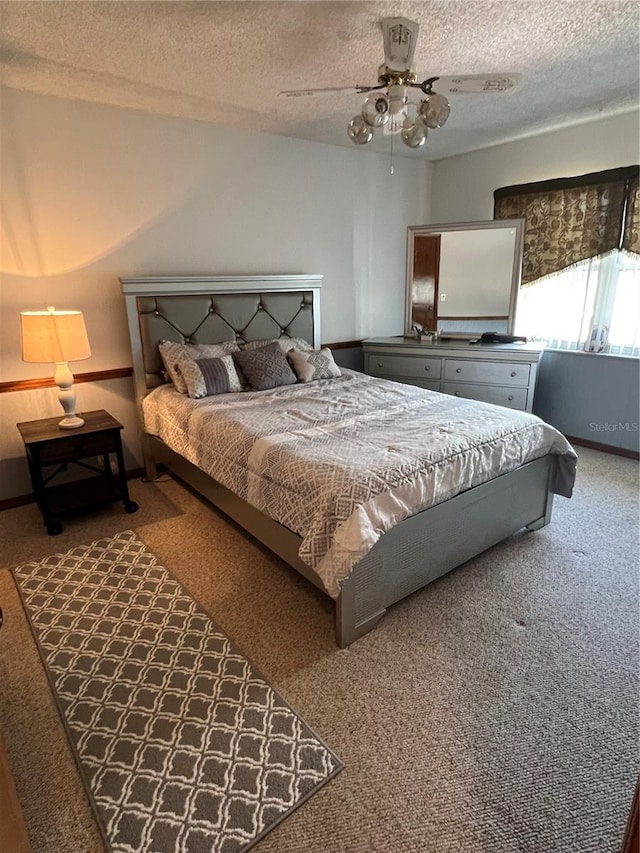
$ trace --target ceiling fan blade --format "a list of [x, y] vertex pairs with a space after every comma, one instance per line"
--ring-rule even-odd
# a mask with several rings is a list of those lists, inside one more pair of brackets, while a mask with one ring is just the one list
[[388, 68], [395, 71], [406, 71], [411, 69], [419, 30], [419, 24], [404, 17], [382, 19], [381, 24], [383, 35], [383, 39], [385, 63]]
[[520, 83], [522, 79], [522, 74], [515, 72], [501, 72], [489, 74], [440, 76], [433, 81], [433, 88], [440, 94], [490, 94], [507, 93], [514, 90]]
[[359, 93], [365, 93], [374, 90], [384, 88], [384, 86], [356, 86], [346, 87], [334, 87], [309, 89], [289, 90], [280, 91], [278, 96], [291, 97], [302, 97], [311, 96], [319, 94]]

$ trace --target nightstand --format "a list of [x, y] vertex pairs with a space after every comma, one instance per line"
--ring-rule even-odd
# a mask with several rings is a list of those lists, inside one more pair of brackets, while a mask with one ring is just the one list
[[[126, 513], [134, 513], [139, 507], [129, 496], [120, 434], [123, 426], [104, 410], [83, 413], [85, 425], [72, 431], [59, 429], [59, 417], [50, 418], [17, 424], [25, 445], [34, 494], [49, 534], [56, 535], [62, 532], [63, 527], [58, 517], [67, 512], [113, 501], [122, 501]], [[66, 471], [70, 464], [92, 472], [92, 476], [55, 485], [51, 484], [61, 472]], [[112, 457], [115, 464], [112, 469]]]

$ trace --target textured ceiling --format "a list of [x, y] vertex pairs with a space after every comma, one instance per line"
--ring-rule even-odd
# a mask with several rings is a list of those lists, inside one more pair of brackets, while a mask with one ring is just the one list
[[[401, 15], [421, 23], [414, 64], [420, 81], [428, 76], [504, 71], [521, 72], [524, 80], [518, 90], [506, 95], [451, 95], [452, 114], [444, 128], [432, 132], [425, 146], [413, 153], [397, 140], [395, 154], [434, 160], [578, 121], [632, 109], [639, 103], [640, 3], [609, 0], [428, 0], [424, 2], [182, 2], [83, 2], [13, 2], [0, 2], [1, 27], [0, 64], [3, 85], [38, 93], [97, 102], [350, 147], [345, 126], [362, 104], [364, 95], [346, 94], [300, 98], [277, 97], [281, 89], [375, 84], [383, 57], [380, 18]], [[380, 135], [367, 149], [389, 151], [389, 137]]]

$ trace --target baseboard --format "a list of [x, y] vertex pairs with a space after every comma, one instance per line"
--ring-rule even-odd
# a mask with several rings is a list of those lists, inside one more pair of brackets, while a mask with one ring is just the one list
[[588, 439], [581, 438], [565, 435], [568, 441], [573, 444], [608, 453], [638, 460], [640, 459], [640, 454], [636, 451], [629, 449], [613, 446], [592, 441]]
[[[0, 511], [11, 509], [30, 504], [36, 501], [33, 493], [25, 495], [18, 496], [2, 500], [0, 500]], [[126, 471], [127, 480], [144, 477], [145, 472], [143, 468], [137, 468]]]

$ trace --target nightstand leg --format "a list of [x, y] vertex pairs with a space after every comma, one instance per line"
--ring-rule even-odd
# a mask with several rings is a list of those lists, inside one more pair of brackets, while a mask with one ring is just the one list
[[118, 474], [121, 496], [125, 512], [130, 513], [135, 513], [138, 509], [138, 504], [130, 499], [129, 494], [122, 445], [119, 434], [116, 444], [116, 452], [118, 464]]
[[63, 529], [62, 523], [52, 516], [48, 505], [40, 458], [34, 459], [34, 452], [30, 448], [27, 453], [27, 459], [31, 477], [36, 503], [43, 517], [43, 522], [47, 529], [49, 535], [57, 535], [61, 533]]

